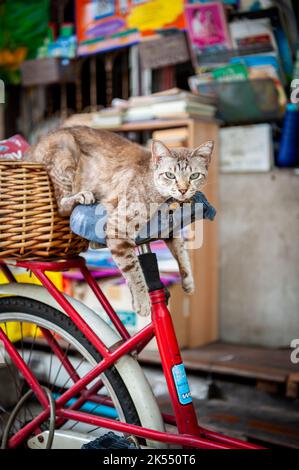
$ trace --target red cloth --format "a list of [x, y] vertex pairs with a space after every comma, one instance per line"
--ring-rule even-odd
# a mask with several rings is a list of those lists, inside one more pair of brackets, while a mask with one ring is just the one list
[[30, 147], [29, 143], [20, 135], [17, 134], [5, 140], [0, 140], [0, 159], [15, 160], [22, 160], [24, 156], [25, 151]]

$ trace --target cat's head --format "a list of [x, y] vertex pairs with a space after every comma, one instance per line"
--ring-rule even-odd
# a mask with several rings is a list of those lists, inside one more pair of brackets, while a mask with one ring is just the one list
[[157, 191], [164, 197], [172, 197], [180, 201], [184, 201], [190, 199], [196, 192], [201, 190], [206, 180], [208, 172], [208, 167], [211, 160], [211, 156], [214, 145], [212, 141], [208, 141], [201, 145], [195, 149], [179, 148], [169, 148], [159, 140], [153, 140], [152, 145], [152, 155], [154, 171], [154, 181]]

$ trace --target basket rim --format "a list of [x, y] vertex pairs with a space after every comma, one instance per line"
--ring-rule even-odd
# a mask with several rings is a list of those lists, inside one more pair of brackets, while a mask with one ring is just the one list
[[45, 169], [45, 167], [41, 164], [40, 163], [18, 160], [11, 160], [1, 159], [0, 157], [0, 162], [1, 166], [3, 164], [10, 166], [17, 165], [15, 164], [19, 165], [31, 167], [41, 168]]

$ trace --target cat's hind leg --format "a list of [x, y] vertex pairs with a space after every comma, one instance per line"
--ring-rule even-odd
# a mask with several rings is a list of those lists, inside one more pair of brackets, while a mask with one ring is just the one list
[[58, 209], [59, 214], [63, 216], [69, 216], [76, 205], [81, 204], [86, 205], [93, 204], [95, 200], [94, 194], [88, 190], [84, 190], [76, 192], [75, 185], [74, 183], [76, 178], [77, 167], [76, 162], [74, 162], [70, 150], [63, 150], [61, 159], [59, 159], [59, 153], [55, 155], [55, 162], [48, 170], [50, 176], [54, 184], [56, 201], [57, 201]]
[[[85, 190], [80, 191], [74, 194], [72, 181], [73, 182], [75, 175], [73, 169], [69, 169], [63, 173], [59, 177], [55, 176], [55, 195], [58, 207], [58, 211], [61, 216], [66, 216], [70, 215], [75, 206], [79, 204], [87, 205], [95, 203], [95, 198], [93, 193], [91, 191]], [[53, 177], [50, 170], [50, 177]]]
[[81, 191], [76, 194], [63, 196], [59, 201], [59, 213], [62, 215], [69, 215], [77, 204], [88, 205], [95, 203], [95, 199], [94, 194], [90, 191]]
[[43, 137], [26, 155], [26, 160], [42, 163], [46, 169], [53, 183], [58, 210], [59, 214], [63, 216], [69, 216], [76, 204], [91, 204], [96, 201], [92, 192], [87, 190], [80, 190], [80, 185], [76, 184], [79, 173], [80, 153], [80, 149], [74, 138], [67, 129], [62, 129]]
[[174, 237], [165, 241], [169, 249], [178, 263], [181, 279], [183, 290], [188, 294], [194, 294], [194, 282], [191, 264], [188, 252], [185, 246], [185, 243], [183, 239]]
[[90, 190], [84, 190], [76, 192], [76, 185], [75, 183], [78, 169], [77, 164], [74, 160], [72, 153], [68, 148], [67, 151], [70, 155], [66, 158], [66, 151], [64, 148], [63, 154], [63, 158], [59, 159], [56, 154], [55, 163], [50, 169], [49, 173], [54, 183], [56, 200], [57, 202], [59, 214], [63, 216], [67, 216], [70, 215], [75, 206], [79, 204], [87, 205], [92, 204], [96, 201], [94, 195]]

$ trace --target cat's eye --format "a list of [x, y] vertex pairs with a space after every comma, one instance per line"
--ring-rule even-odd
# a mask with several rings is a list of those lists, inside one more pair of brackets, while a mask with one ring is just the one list
[[175, 175], [173, 173], [169, 172], [165, 172], [165, 176], [169, 179], [173, 179], [171, 180], [175, 179]]
[[195, 180], [197, 179], [202, 175], [198, 172], [194, 172], [196, 173], [192, 173], [190, 176], [190, 180]]

